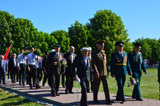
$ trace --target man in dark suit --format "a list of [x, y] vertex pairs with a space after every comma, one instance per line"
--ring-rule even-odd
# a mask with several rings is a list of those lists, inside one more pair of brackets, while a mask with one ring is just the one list
[[75, 52], [74, 54], [75, 50], [74, 46], [71, 46], [70, 49], [70, 51], [64, 54], [64, 58], [66, 58], [67, 62], [67, 67], [65, 72], [66, 76], [66, 91], [65, 89], [66, 94], [70, 93], [74, 93], [72, 92], [73, 84], [73, 80], [71, 68], [74, 60], [76, 56]]
[[58, 45], [55, 45], [55, 52], [51, 52], [49, 55], [48, 60], [48, 81], [49, 85], [51, 88], [51, 93], [53, 97], [58, 96], [59, 96], [58, 90], [59, 90], [60, 79], [61, 67], [62, 66], [61, 61], [63, 56], [61, 52], [60, 51], [60, 47], [62, 46]]
[[[9, 68], [11, 72], [11, 75], [12, 83], [16, 83], [16, 77], [15, 79], [17, 72], [17, 67], [16, 54], [14, 52], [12, 56], [9, 60]], [[17, 77], [18, 77], [18, 76], [17, 75]]]
[[106, 104], [111, 104], [113, 101], [110, 100], [110, 96], [109, 91], [107, 79], [107, 60], [106, 55], [104, 50], [104, 46], [105, 40], [101, 40], [103, 41], [97, 41], [97, 46], [96, 44], [97, 48], [92, 52], [92, 67], [94, 71], [93, 89], [93, 99], [95, 103], [98, 103], [98, 93], [100, 82], [102, 81], [103, 86], [105, 94]]
[[49, 53], [45, 53], [45, 56], [42, 61], [42, 69], [44, 74], [44, 78], [43, 81], [42, 86], [44, 86], [46, 82], [48, 77], [47, 72], [48, 74], [48, 66], [47, 62]]
[[141, 99], [140, 86], [140, 80], [142, 75], [142, 71], [141, 70], [142, 68], [145, 74], [147, 73], [145, 64], [144, 63], [143, 57], [141, 52], [140, 52], [142, 44], [138, 43], [134, 43], [134, 51], [130, 52], [128, 55], [129, 61], [132, 71], [133, 75], [132, 75], [136, 80], [137, 78], [137, 83], [134, 87], [133, 94], [132, 93], [132, 98], [136, 98], [136, 100], [141, 101], [143, 101], [142, 97]]
[[[73, 69], [72, 67], [73, 73], [73, 77], [74, 75], [76, 79], [79, 79], [80, 78], [81, 91], [82, 95], [81, 97], [80, 106], [88, 106], [87, 99], [87, 93], [86, 80], [90, 79], [90, 63], [88, 61], [88, 49], [89, 48], [85, 47], [81, 49], [81, 54], [76, 57], [73, 63]], [[75, 72], [75, 68], [77, 68], [77, 72]]]
[[132, 73], [128, 59], [127, 53], [123, 51], [124, 42], [120, 41], [118, 41], [118, 43], [117, 41], [115, 45], [117, 50], [117, 51], [111, 55], [111, 74], [113, 78], [114, 76], [117, 82], [118, 88], [117, 96], [116, 97], [116, 101], [122, 101], [122, 103], [125, 102], [124, 92], [123, 90], [126, 78], [127, 70], [128, 72], [128, 73], [131, 77]]

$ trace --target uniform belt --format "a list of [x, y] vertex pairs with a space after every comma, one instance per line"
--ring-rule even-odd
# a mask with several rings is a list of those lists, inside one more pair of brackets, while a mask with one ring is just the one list
[[126, 65], [126, 63], [116, 63], [118, 64], [114, 64], [117, 65]]

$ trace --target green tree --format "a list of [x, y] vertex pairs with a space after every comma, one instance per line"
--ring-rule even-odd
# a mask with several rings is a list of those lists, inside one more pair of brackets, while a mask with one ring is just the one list
[[70, 44], [70, 40], [68, 36], [68, 33], [66, 31], [62, 30], [56, 30], [58, 31], [53, 31], [51, 34], [51, 36], [54, 36], [57, 40], [59, 42], [57, 42], [60, 46], [61, 44], [61, 51], [64, 53], [68, 51], [69, 49]]
[[105, 49], [108, 60], [110, 60], [111, 54], [112, 53], [115, 51], [115, 46], [116, 41], [121, 41], [125, 42], [125, 48], [128, 51], [132, 50], [132, 47], [128, 47], [127, 43], [128, 44], [130, 45], [129, 41], [131, 40], [126, 37], [128, 37], [127, 30], [125, 30], [125, 26], [124, 26], [120, 16], [118, 16], [110, 10], [100, 10], [98, 11], [97, 11], [93, 18], [91, 18], [89, 23], [87, 23], [88, 29], [89, 29], [92, 36], [90, 36], [89, 41], [90, 41], [89, 44], [93, 47], [95, 47], [95, 42], [99, 40], [106, 40], [106, 44]]
[[7, 12], [3, 11], [0, 11], [0, 39], [1, 37], [0, 41], [1, 47], [0, 45], [1, 50], [1, 54], [4, 54], [5, 53], [7, 49], [10, 45], [12, 42], [12, 38], [11, 40], [13, 26], [15, 21], [14, 22], [14, 17]]
[[90, 35], [90, 32], [88, 31], [86, 26], [84, 25], [83, 25], [77, 21], [73, 24], [75, 25], [70, 25], [72, 26], [68, 28], [69, 32], [70, 42], [71, 45], [75, 46], [76, 53], [79, 53], [81, 48], [84, 47], [90, 46], [88, 44], [89, 39], [88, 39]]
[[134, 41], [142, 44], [142, 48], [141, 51], [143, 55], [143, 57], [146, 59], [150, 59], [148, 60], [152, 61], [153, 65], [154, 64], [159, 60], [159, 55], [160, 51], [159, 46], [160, 45], [158, 40], [154, 39], [146, 38], [141, 37], [143, 38], [140, 38]]

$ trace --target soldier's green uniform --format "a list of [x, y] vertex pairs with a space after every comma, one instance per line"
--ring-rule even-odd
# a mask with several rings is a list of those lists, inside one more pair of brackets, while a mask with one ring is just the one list
[[[122, 104], [125, 100], [123, 88], [125, 83], [127, 72], [127, 70], [129, 74], [130, 73], [132, 72], [130, 66], [128, 59], [127, 53], [123, 51], [121, 53], [123, 54], [120, 54], [120, 51], [119, 53], [117, 49], [117, 51], [111, 55], [111, 74], [113, 77], [114, 75], [117, 82], [118, 88], [117, 96], [116, 97], [116, 101], [122, 101]], [[119, 45], [123, 46], [124, 44], [123, 42], [119, 41], [120, 42], [116, 42], [116, 46]]]
[[[105, 94], [106, 102], [108, 104], [110, 104], [111, 103], [110, 98], [108, 86], [107, 79], [107, 62], [106, 55], [104, 50], [99, 50], [97, 47], [92, 53], [92, 65], [94, 72], [93, 88], [93, 96], [94, 102], [98, 102], [97, 98], [99, 86], [100, 85], [100, 81], [102, 81], [103, 86]], [[106, 41], [100, 41], [98, 42], [96, 43], [101, 45]], [[96, 77], [97, 74], [99, 74], [99, 78]]]
[[[134, 50], [133, 52], [131, 52], [128, 54], [129, 60], [133, 74], [132, 76], [136, 79], [137, 79], [137, 83], [134, 87], [133, 94], [132, 93], [132, 98], [136, 98], [138, 100], [142, 101], [141, 96], [140, 89], [139, 85], [140, 87], [140, 82], [142, 74], [142, 71], [141, 70], [142, 68], [145, 73], [146, 71], [146, 67], [144, 63], [143, 57], [141, 53], [141, 52], [136, 53]], [[141, 46], [141, 44], [137, 43], [133, 45], [137, 46]]]

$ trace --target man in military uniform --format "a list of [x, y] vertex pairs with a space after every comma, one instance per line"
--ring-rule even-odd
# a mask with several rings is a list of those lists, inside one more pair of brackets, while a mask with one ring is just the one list
[[74, 52], [75, 52], [75, 50], [74, 46], [71, 46], [70, 49], [70, 51], [64, 54], [64, 58], [66, 58], [67, 62], [67, 66], [65, 74], [66, 74], [66, 91], [65, 89], [66, 94], [70, 93], [74, 93], [72, 91], [73, 86], [73, 82], [72, 71], [71, 71], [74, 59], [75, 59], [76, 55]]
[[100, 82], [102, 81], [103, 86], [105, 94], [106, 104], [111, 104], [110, 96], [109, 91], [107, 79], [107, 60], [105, 52], [103, 49], [104, 49], [104, 46], [105, 40], [101, 40], [103, 41], [98, 41], [96, 46], [98, 47], [93, 51], [92, 56], [92, 66], [94, 73], [93, 88], [93, 99], [95, 103], [98, 103], [98, 98], [97, 98]]
[[59, 45], [55, 45], [55, 52], [51, 52], [49, 55], [48, 60], [48, 68], [49, 66], [48, 73], [48, 81], [49, 85], [51, 88], [51, 93], [53, 97], [58, 96], [59, 96], [58, 90], [59, 90], [60, 79], [61, 67], [61, 61], [63, 56], [61, 52], [60, 53], [60, 48], [61, 46]]
[[[81, 49], [81, 54], [76, 57], [73, 63], [73, 65], [72, 69], [73, 75], [76, 79], [81, 79], [79, 80], [81, 87], [81, 93], [82, 93], [81, 97], [80, 106], [88, 106], [87, 99], [87, 93], [86, 80], [89, 80], [90, 78], [90, 64], [88, 60], [88, 49], [89, 48], [85, 47]], [[76, 73], [75, 68], [77, 68], [77, 72]]]
[[133, 74], [132, 76], [137, 80], [137, 84], [134, 86], [133, 95], [132, 93], [132, 98], [136, 98], [136, 100], [141, 101], [143, 101], [142, 97], [141, 99], [140, 86], [139, 88], [140, 84], [140, 81], [142, 73], [141, 69], [143, 69], [143, 70], [145, 74], [147, 73], [145, 64], [144, 63], [143, 57], [140, 51], [141, 49], [142, 44], [138, 43], [134, 43], [134, 51], [129, 53], [128, 55], [129, 61]]
[[131, 75], [132, 75], [132, 73], [128, 59], [127, 53], [123, 51], [124, 42], [120, 41], [118, 41], [118, 43], [117, 41], [115, 45], [117, 50], [117, 51], [111, 55], [111, 75], [113, 78], [114, 76], [117, 82], [118, 88], [117, 96], [116, 97], [116, 101], [122, 101], [122, 103], [126, 101], [125, 100], [123, 88], [125, 83], [127, 71], [128, 71], [128, 74]]

